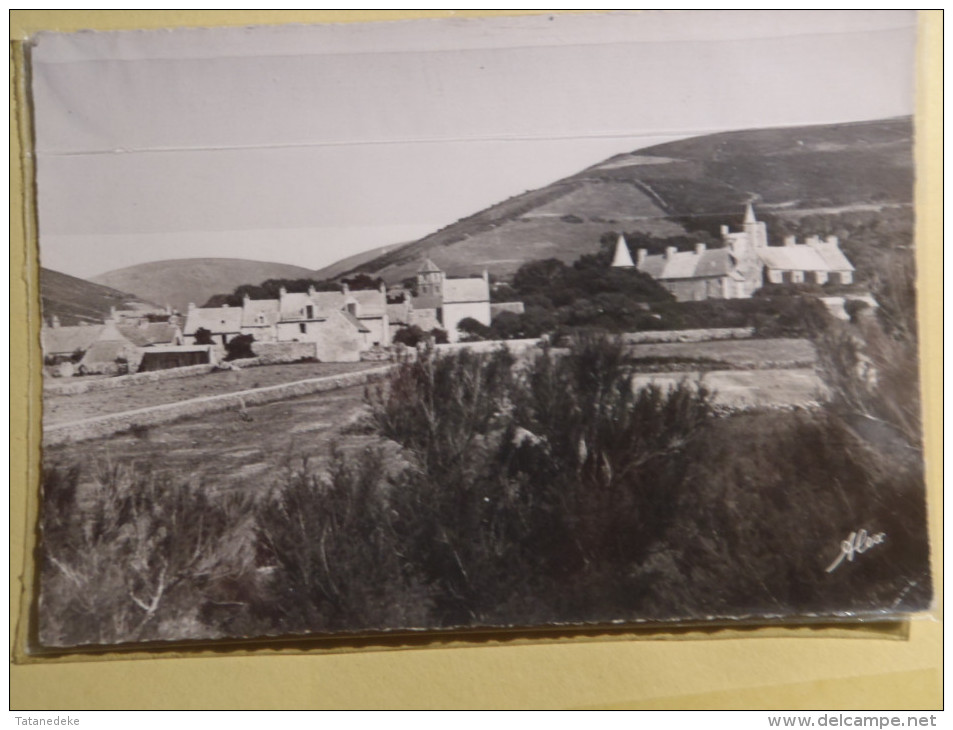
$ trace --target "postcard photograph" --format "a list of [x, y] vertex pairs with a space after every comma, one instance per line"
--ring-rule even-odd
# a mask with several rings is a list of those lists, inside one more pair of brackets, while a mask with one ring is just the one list
[[914, 235], [916, 11], [655, 11], [323, 25], [38, 34], [29, 44], [42, 310], [43, 444], [32, 652], [52, 652], [196, 642], [442, 632], [894, 619], [927, 610], [933, 601], [924, 480]]

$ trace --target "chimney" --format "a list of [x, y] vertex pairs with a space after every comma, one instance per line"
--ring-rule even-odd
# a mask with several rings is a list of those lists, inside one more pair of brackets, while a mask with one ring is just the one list
[[807, 238], [806, 241], [807, 245], [815, 246], [820, 243], [820, 238], [815, 235]]
[[287, 291], [285, 287], [283, 286], [282, 285], [279, 289], [279, 297], [283, 298], [287, 296]]
[[115, 306], [110, 306], [110, 317], [111, 319], [115, 319], [116, 315], [116, 310]]
[[342, 292], [345, 296], [349, 295], [350, 291], [349, 286], [346, 282], [342, 282]]
[[382, 295], [386, 296], [387, 292], [387, 289], [386, 284], [382, 279], [380, 284], [379, 289]]
[[674, 256], [677, 250], [676, 246], [670, 246], [665, 248], [665, 256], [666, 260], [671, 260]]
[[706, 244], [702, 243], [696, 243], [694, 247], [694, 251], [695, 255], [700, 255], [706, 251]]
[[648, 253], [647, 249], [641, 248], [637, 250], [637, 265], [641, 266], [642, 263], [646, 260]]
[[793, 235], [788, 235], [783, 238], [784, 246], [788, 247], [792, 247], [796, 245], [796, 237]]
[[721, 236], [726, 237], [729, 233], [729, 227], [726, 225], [721, 225], [720, 228], [720, 232]]
[[59, 317], [55, 315], [52, 317], [52, 321], [51, 323], [53, 328], [57, 328], [61, 327]]
[[839, 245], [838, 237], [833, 235], [829, 235], [825, 238], [825, 242], [830, 245]]
[[313, 284], [311, 284], [310, 286], [309, 284], [308, 292], [307, 292], [309, 297], [313, 297], [316, 293]]
[[250, 297], [248, 293], [246, 292], [245, 291], [243, 298], [243, 306], [247, 306], [250, 301]]
[[482, 276], [485, 282], [489, 285], [489, 278], [488, 271], [485, 267], [482, 273]]
[[229, 307], [228, 303], [226, 302], [227, 303], [223, 303], [222, 306], [223, 309], [228, 309]]
[[194, 302], [189, 302], [188, 307], [188, 311], [191, 312], [196, 309], [196, 304], [195, 306]]

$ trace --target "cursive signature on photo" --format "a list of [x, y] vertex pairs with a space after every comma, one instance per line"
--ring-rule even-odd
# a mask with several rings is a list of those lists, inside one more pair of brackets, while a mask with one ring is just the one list
[[840, 544], [840, 553], [832, 563], [827, 567], [826, 572], [831, 573], [840, 566], [845, 559], [850, 562], [854, 561], [854, 556], [865, 552], [873, 547], [884, 543], [886, 538], [886, 533], [882, 532], [870, 535], [864, 528], [860, 530], [853, 532], [844, 540]]

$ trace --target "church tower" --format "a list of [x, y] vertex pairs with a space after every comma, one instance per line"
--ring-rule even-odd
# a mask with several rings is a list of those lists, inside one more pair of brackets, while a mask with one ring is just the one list
[[748, 246], [750, 250], [766, 247], [768, 245], [767, 238], [766, 224], [756, 219], [751, 202], [746, 205], [745, 215], [743, 223], [743, 230], [748, 240]]
[[417, 271], [417, 284], [418, 296], [433, 296], [442, 297], [443, 291], [444, 274], [428, 257]]

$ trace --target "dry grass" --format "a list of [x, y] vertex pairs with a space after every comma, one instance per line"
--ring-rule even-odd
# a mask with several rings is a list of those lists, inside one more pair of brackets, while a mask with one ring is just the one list
[[[363, 385], [249, 408], [246, 421], [235, 411], [219, 412], [80, 443], [58, 445], [44, 449], [44, 468], [78, 463], [84, 475], [91, 474], [97, 463], [107, 457], [120, 462], [133, 462], [152, 471], [164, 472], [176, 478], [201, 479], [225, 489], [245, 488], [255, 491], [290, 461], [303, 458], [324, 459], [331, 441], [340, 436], [340, 431], [363, 406]], [[344, 440], [357, 446], [366, 441], [366, 437], [350, 436]]]
[[664, 361], [699, 362], [717, 362], [724, 369], [756, 369], [763, 368], [812, 367], [818, 358], [813, 345], [807, 339], [776, 338], [767, 339], [725, 340], [691, 343], [655, 343], [632, 345], [628, 348], [629, 360], [640, 369], [642, 364], [658, 364], [660, 370], [665, 371]]

